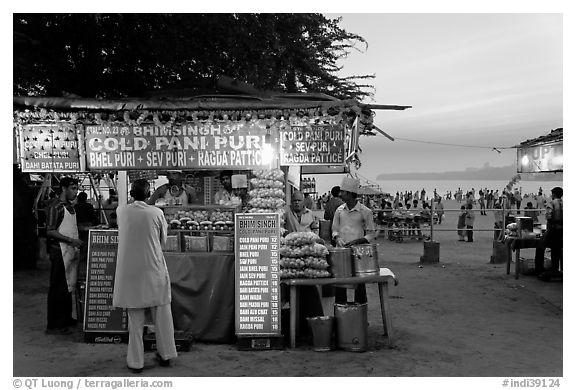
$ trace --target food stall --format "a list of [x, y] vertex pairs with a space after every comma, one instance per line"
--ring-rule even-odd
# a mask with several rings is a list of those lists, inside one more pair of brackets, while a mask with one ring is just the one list
[[[116, 176], [119, 204], [127, 204], [129, 183], [140, 172], [154, 172], [162, 176], [169, 170], [182, 170], [187, 185], [195, 190], [197, 203], [185, 205], [158, 202], [157, 206], [163, 209], [169, 228], [169, 236], [164, 252], [172, 283], [172, 307], [175, 329], [192, 334], [197, 341], [230, 343], [235, 338], [235, 244], [236, 221], [239, 214], [249, 213], [278, 214], [281, 222], [283, 207], [289, 199], [289, 186], [299, 187], [300, 166], [319, 166], [342, 167], [360, 163], [358, 156], [358, 136], [373, 135], [372, 109], [404, 110], [409, 106], [364, 105], [354, 100], [338, 100], [323, 94], [286, 94], [265, 98], [237, 95], [214, 95], [174, 100], [155, 100], [133, 99], [109, 100], [36, 97], [14, 97], [14, 125], [18, 158], [23, 172], [36, 173], [46, 172], [70, 175], [112, 173]], [[242, 202], [215, 203], [214, 195], [220, 188], [218, 177], [221, 170], [232, 170], [235, 175], [244, 176], [247, 184]], [[324, 272], [309, 272], [307, 276], [329, 276]]]
[[[536, 269], [543, 267], [545, 249], [540, 238], [545, 233], [546, 225], [533, 224], [532, 218], [518, 217], [506, 221], [506, 215], [503, 224], [506, 234], [502, 240], [505, 249], [506, 271], [509, 275], [512, 258], [512, 251], [515, 251], [515, 278], [518, 279], [522, 267], [525, 273], [534, 273]], [[520, 180], [520, 174], [554, 174], [563, 172], [563, 128], [557, 128], [542, 136], [524, 141], [514, 146], [517, 150], [517, 179]], [[520, 256], [520, 249], [535, 248], [535, 256], [534, 263], [530, 266], [522, 262]], [[541, 262], [538, 267], [535, 262]], [[508, 190], [513, 186], [509, 185]]]

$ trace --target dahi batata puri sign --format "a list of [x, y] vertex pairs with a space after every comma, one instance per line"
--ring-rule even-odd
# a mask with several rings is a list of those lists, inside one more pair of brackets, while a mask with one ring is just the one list
[[81, 157], [83, 144], [79, 139], [76, 125], [65, 123], [60, 124], [30, 124], [22, 125], [19, 131], [19, 155], [23, 172], [79, 172], [84, 170], [84, 161]]

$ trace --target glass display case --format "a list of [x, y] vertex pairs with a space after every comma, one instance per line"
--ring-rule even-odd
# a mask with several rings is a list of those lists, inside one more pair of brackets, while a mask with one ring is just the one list
[[169, 206], [161, 207], [168, 224], [168, 235], [167, 242], [163, 249], [167, 252], [186, 253], [211, 252], [234, 253], [234, 214], [240, 210], [237, 206], [211, 205], [188, 205], [186, 206]]

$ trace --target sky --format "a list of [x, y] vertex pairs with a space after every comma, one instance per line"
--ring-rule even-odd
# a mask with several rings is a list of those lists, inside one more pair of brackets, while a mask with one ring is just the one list
[[[396, 139], [394, 143], [383, 136], [360, 138], [362, 168], [357, 172], [372, 181], [381, 173], [460, 171], [468, 167], [480, 167], [487, 163], [494, 167], [515, 164], [516, 149], [502, 149], [499, 154], [491, 147], [511, 147], [525, 140], [543, 135], [563, 125], [563, 16], [559, 13], [516, 14], [490, 13], [407, 13], [345, 14], [325, 13], [330, 18], [342, 17], [341, 27], [364, 38], [369, 46], [357, 45], [363, 51], [353, 51], [340, 63], [342, 76], [373, 74], [374, 100], [367, 103], [413, 106], [403, 111], [376, 110], [375, 125]], [[435, 143], [460, 145], [446, 146]]]

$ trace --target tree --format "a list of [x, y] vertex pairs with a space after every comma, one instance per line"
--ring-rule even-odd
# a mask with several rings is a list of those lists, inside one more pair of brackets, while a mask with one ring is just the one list
[[258, 89], [282, 92], [323, 92], [341, 99], [353, 98], [360, 100], [373, 97], [373, 87], [367, 83], [374, 75], [341, 77], [336, 74], [342, 69], [337, 63], [359, 45], [368, 45], [362, 37], [344, 30], [338, 26], [340, 19], [328, 19], [320, 14], [14, 14], [14, 94], [18, 95], [102, 97], [107, 98], [130, 97], [146, 97], [160, 90], [185, 90], [192, 94], [214, 92], [217, 78], [226, 75], [253, 85]]

